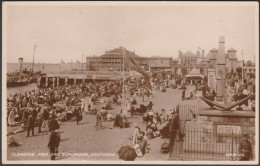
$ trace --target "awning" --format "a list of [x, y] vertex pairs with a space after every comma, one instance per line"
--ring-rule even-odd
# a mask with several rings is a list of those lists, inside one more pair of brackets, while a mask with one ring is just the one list
[[203, 78], [205, 77], [201, 74], [199, 69], [194, 68], [189, 72], [191, 73], [189, 73], [185, 76], [186, 78], [191, 77], [199, 77]]

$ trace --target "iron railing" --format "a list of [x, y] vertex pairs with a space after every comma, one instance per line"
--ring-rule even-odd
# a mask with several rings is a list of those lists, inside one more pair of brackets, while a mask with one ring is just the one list
[[[182, 138], [177, 134], [173, 151], [173, 156], [177, 158], [185, 158], [185, 159], [189, 158], [195, 160], [239, 160], [240, 155], [239, 150], [239, 144], [242, 138], [241, 133], [235, 133], [231, 132], [227, 133], [227, 131], [216, 130], [198, 129], [194, 129], [190, 128], [183, 131], [182, 132], [184, 136]], [[249, 135], [248, 139], [251, 143], [252, 147], [252, 159], [255, 159], [255, 139], [253, 135]]]

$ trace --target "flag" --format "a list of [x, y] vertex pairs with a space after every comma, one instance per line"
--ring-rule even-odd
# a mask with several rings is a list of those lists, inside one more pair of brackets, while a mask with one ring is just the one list
[[61, 64], [65, 64], [65, 63], [61, 58]]

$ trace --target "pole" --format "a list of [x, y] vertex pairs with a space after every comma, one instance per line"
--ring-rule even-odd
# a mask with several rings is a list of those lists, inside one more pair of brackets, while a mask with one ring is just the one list
[[83, 70], [83, 53], [82, 55], [82, 59], [81, 70]]
[[125, 77], [125, 50], [123, 47], [123, 111], [125, 111], [125, 90], [124, 92], [125, 88], [124, 86], [126, 85], [124, 85]]
[[34, 47], [33, 58], [32, 71], [33, 73], [34, 67], [34, 62], [35, 50], [37, 46], [35, 44]]
[[244, 77], [243, 79], [244, 75], [243, 73], [244, 73], [243, 69], [244, 65], [243, 54], [243, 49], [242, 52], [242, 84], [244, 84]]

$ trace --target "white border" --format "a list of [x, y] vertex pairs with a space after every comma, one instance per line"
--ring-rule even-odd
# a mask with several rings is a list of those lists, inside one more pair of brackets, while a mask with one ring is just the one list
[[[172, 164], [201, 164], [199, 165], [211, 164], [224, 165], [222, 164], [243, 165], [250, 165], [259, 163], [259, 151], [258, 147], [259, 143], [259, 118], [259, 102], [259, 77], [258, 73], [259, 69], [259, 31], [259, 7], [257, 2], [164, 2], [136, 2], [121, 2], [110, 1], [96, 2], [78, 2], [80, 1], [72, 2], [56, 2], [58, 1], [50, 2], [41, 2], [3, 2], [2, 5], [2, 49], [3, 47], [2, 56], [2, 162], [5, 164], [109, 164]], [[13, 161], [7, 160], [7, 140], [6, 133], [7, 135], [6, 124], [6, 93], [6, 83], [7, 59], [7, 49], [6, 44], [7, 38], [6, 34], [7, 22], [7, 10], [8, 6], [14, 6], [12, 5], [29, 6], [39, 6], [37, 5], [46, 6], [51, 6], [55, 5], [64, 6], [75, 6], [79, 5], [92, 6], [251, 6], [255, 7], [255, 21], [256, 27], [255, 38], [256, 66], [256, 121], [255, 119], [256, 127], [256, 160], [254, 161], [196, 161], [138, 161], [128, 162], [130, 161], [108, 161], [110, 160], [102, 161], [76, 160], [77, 161], [51, 161], [39, 160], [31, 161], [25, 160]]]

